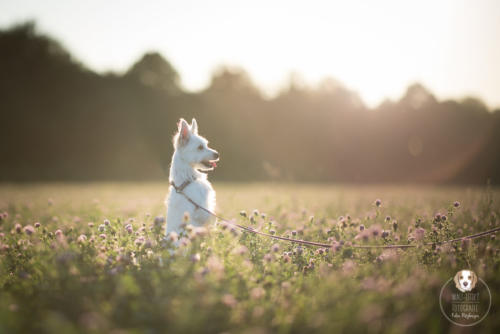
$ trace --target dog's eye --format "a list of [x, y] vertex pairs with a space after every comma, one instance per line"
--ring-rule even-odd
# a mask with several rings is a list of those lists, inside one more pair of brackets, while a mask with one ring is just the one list
[[199, 151], [203, 150], [203, 145], [199, 145], [198, 148], [198, 150], [201, 150]]
[[471, 277], [471, 276], [469, 276], [468, 278], [470, 281]]
[[463, 279], [463, 276], [460, 276], [460, 279]]

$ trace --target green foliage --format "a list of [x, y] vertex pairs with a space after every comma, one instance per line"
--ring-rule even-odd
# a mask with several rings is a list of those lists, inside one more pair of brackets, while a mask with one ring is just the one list
[[[321, 332], [412, 333], [453, 331], [453, 326], [440, 314], [438, 300], [440, 287], [460, 269], [471, 268], [491, 287], [494, 306], [500, 302], [497, 292], [500, 287], [498, 240], [490, 236], [472, 241], [402, 250], [354, 249], [351, 244], [376, 244], [436, 242], [489, 229], [498, 225], [500, 210], [497, 190], [489, 189], [486, 195], [479, 189], [445, 188], [344, 187], [279, 185], [271, 188], [265, 184], [242, 185], [216, 184], [221, 213], [262, 231], [288, 237], [332, 243], [332, 249], [317, 249], [274, 240], [242, 232], [220, 222], [201, 230], [188, 226], [180, 238], [182, 246], [174, 251], [171, 241], [163, 238], [164, 222], [154, 217], [164, 214], [160, 199], [167, 185], [121, 185], [115, 184], [47, 185], [1, 186], [0, 192], [0, 332], [93, 333], [233, 332]], [[498, 308], [493, 307], [488, 317], [476, 328], [482, 332], [494, 332], [499, 325]], [[374, 198], [382, 198], [377, 207]], [[398, 228], [392, 229], [396, 219]]]

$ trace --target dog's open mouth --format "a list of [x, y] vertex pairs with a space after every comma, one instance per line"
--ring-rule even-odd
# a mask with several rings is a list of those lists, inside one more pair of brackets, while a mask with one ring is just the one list
[[213, 168], [217, 167], [217, 163], [218, 159], [214, 160], [205, 160], [201, 162], [203, 165], [205, 167], [209, 169], [213, 169]]

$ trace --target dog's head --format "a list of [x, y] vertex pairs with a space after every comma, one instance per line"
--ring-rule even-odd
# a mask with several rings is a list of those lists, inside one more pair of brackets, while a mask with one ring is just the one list
[[460, 270], [462, 271], [458, 271], [454, 278], [455, 283], [458, 290], [462, 292], [471, 291], [475, 286], [477, 282], [477, 276], [473, 271], [467, 270]]
[[174, 137], [173, 142], [175, 150], [180, 154], [181, 159], [182, 159], [195, 169], [205, 171], [213, 170], [216, 166], [216, 162], [219, 160], [219, 156], [218, 152], [208, 147], [208, 141], [198, 134], [198, 126], [196, 120], [193, 118], [190, 126], [185, 120], [181, 118], [178, 123], [178, 131]]

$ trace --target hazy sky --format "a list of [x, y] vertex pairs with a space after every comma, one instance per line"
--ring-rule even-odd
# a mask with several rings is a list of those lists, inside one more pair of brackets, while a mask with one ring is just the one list
[[96, 71], [124, 71], [147, 50], [158, 50], [180, 71], [184, 87], [190, 90], [197, 90], [206, 86], [214, 69], [221, 64], [238, 65], [247, 70], [254, 81], [269, 94], [277, 92], [287, 81], [291, 72], [301, 73], [306, 82], [313, 85], [325, 77], [331, 76], [357, 92], [370, 105], [376, 105], [386, 97], [398, 98], [410, 83], [418, 81], [428, 87], [441, 98], [456, 98], [466, 95], [479, 96], [491, 107], [500, 107], [500, 1], [493, 0], [405, 1], [338, 1], [216, 0], [194, 1], [42, 0], [0, 0], [0, 27], [6, 27], [14, 23], [29, 19], [36, 20], [39, 30], [55, 37], [78, 59]]

